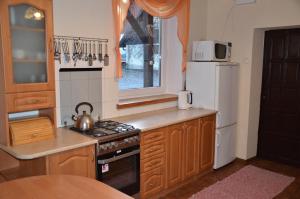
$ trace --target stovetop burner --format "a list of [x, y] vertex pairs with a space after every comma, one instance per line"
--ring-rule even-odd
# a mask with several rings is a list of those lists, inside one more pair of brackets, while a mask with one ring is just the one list
[[109, 120], [105, 120], [107, 121], [99, 121], [95, 122], [94, 127], [94, 129], [86, 131], [82, 131], [82, 130], [75, 127], [71, 127], [70, 129], [84, 134], [98, 138], [116, 134], [117, 135], [127, 134], [132, 133], [136, 133], [140, 132], [140, 130], [135, 128], [134, 126]]

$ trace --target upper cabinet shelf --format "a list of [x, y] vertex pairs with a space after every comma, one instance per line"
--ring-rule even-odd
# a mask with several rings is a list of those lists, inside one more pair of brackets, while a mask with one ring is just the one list
[[33, 63], [34, 65], [34, 63], [38, 64], [42, 64], [46, 62], [46, 60], [42, 60], [32, 59], [15, 59], [17, 58], [13, 59], [13, 62], [18, 63]]
[[39, 28], [33, 28], [21, 25], [15, 25], [11, 26], [12, 31], [13, 30], [22, 31], [37, 32], [45, 32], [45, 29]]

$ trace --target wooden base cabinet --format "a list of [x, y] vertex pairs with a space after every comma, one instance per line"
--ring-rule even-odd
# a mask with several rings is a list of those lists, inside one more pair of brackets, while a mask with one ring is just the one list
[[159, 194], [167, 192], [171, 189], [175, 188], [193, 177], [208, 171], [212, 169], [214, 158], [215, 134], [215, 115], [209, 116], [173, 125], [163, 128], [141, 133], [141, 190], [140, 192], [141, 198], [150, 198], [159, 196]]
[[72, 150], [66, 152], [55, 154], [48, 156], [48, 174], [59, 174], [74, 175], [88, 177], [96, 179], [95, 178], [95, 171], [96, 173], [95, 164], [95, 147], [93, 146], [89, 146], [87, 147], [83, 147], [78, 149]]
[[182, 156], [183, 142], [183, 138], [184, 130], [182, 124], [177, 124], [175, 125], [169, 126], [169, 128], [167, 134], [167, 164], [166, 162], [167, 167], [166, 172], [167, 177], [166, 175], [167, 186], [168, 188], [173, 187], [182, 181], [182, 174], [181, 176], [182, 170]]
[[200, 172], [204, 171], [213, 167], [214, 160], [215, 140], [215, 114], [211, 116], [205, 117], [200, 119], [200, 146], [199, 144], [200, 150], [200, 159], [199, 170]]
[[58, 175], [62, 174], [67, 175], [74, 175], [92, 178], [96, 180], [96, 172], [95, 149], [95, 145], [92, 145], [84, 147], [62, 152], [44, 157], [34, 159], [30, 160], [20, 160], [20, 165], [18, 170], [19, 170], [17, 178], [24, 177], [34, 176], [39, 175]]
[[189, 179], [190, 177], [194, 176], [198, 173], [199, 161], [199, 135], [200, 137], [199, 130], [199, 120], [191, 120], [193, 121], [189, 121], [184, 124], [183, 147], [183, 158], [182, 156], [183, 162], [182, 161], [183, 165], [182, 164], [183, 172], [183, 180]]

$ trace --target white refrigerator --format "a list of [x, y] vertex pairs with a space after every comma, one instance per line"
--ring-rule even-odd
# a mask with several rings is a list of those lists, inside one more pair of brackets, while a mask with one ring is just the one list
[[193, 92], [193, 107], [211, 109], [218, 111], [216, 119], [216, 135], [215, 150], [214, 169], [217, 169], [233, 161], [236, 157], [235, 149], [236, 147], [236, 134], [237, 114], [238, 92], [238, 64], [230, 62], [188, 62], [186, 77], [186, 89]]

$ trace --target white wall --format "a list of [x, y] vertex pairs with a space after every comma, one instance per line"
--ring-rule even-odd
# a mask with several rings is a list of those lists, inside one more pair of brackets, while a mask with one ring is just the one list
[[191, 0], [190, 9], [190, 30], [189, 45], [188, 52], [189, 60], [191, 60], [192, 42], [194, 41], [205, 40], [206, 38], [206, 34], [207, 28], [206, 30], [207, 24], [207, 0]]
[[256, 0], [256, 4], [240, 5], [241, 6], [234, 5], [234, 0], [207, 0], [207, 39], [229, 40], [233, 42], [232, 56], [234, 61], [240, 62], [239, 102], [238, 125], [237, 152], [237, 156], [244, 159], [255, 157], [257, 148], [258, 123], [260, 104], [260, 95], [262, 68], [262, 60], [263, 34], [265, 29], [277, 27], [281, 28], [283, 27], [300, 25], [300, 0]]

